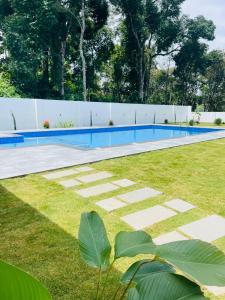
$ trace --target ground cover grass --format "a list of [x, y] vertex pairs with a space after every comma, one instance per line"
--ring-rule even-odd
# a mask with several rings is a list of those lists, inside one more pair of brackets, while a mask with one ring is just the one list
[[[111, 240], [118, 231], [131, 229], [120, 220], [121, 216], [165, 202], [174, 198], [181, 198], [195, 204], [197, 208], [189, 212], [182, 214], [149, 228], [147, 232], [154, 237], [175, 229], [180, 226], [212, 214], [218, 214], [225, 217], [225, 139], [214, 141], [133, 156], [101, 162], [91, 165], [97, 170], [111, 171], [115, 176], [112, 180], [127, 178], [137, 182], [135, 189], [148, 186], [163, 191], [164, 195], [140, 203], [131, 205], [109, 214], [97, 207], [94, 202], [134, 189], [134, 186], [105, 195], [88, 199], [81, 198], [71, 189], [66, 190], [55, 182], [50, 182], [38, 175], [34, 175], [13, 179], [0, 181], [0, 258], [21, 267], [37, 277], [50, 289], [54, 299], [60, 300], [87, 299], [93, 299], [92, 290], [96, 287], [97, 277], [94, 271], [85, 266], [79, 256], [77, 237], [80, 215], [84, 211], [97, 210], [104, 219]], [[116, 280], [120, 277], [120, 272], [125, 270], [130, 260], [125, 260], [116, 264], [107, 288], [108, 297], [116, 287]], [[225, 237], [214, 243], [225, 252]], [[212, 297], [213, 300], [223, 300], [224, 297]], [[108, 179], [100, 183], [111, 181]]]
[[[202, 123], [196, 123], [195, 122], [194, 127], [214, 127], [220, 129], [221, 127], [221, 129], [225, 127], [225, 125], [223, 122], [221, 125], [217, 125], [213, 123], [206, 123], [200, 122]], [[189, 123], [183, 122], [181, 123], [170, 123], [169, 125], [173, 124], [175, 125], [190, 126]]]

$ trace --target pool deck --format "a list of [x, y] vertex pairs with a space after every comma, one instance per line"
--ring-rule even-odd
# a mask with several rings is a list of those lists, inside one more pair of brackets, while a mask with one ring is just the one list
[[71, 147], [56, 145], [39, 146], [23, 148], [9, 149], [4, 149], [0, 150], [0, 179], [12, 178], [15, 177], [52, 170], [101, 161], [104, 160], [116, 158], [165, 149], [209, 141], [225, 138], [225, 130], [213, 132], [198, 135], [188, 136], [180, 138], [170, 139], [151, 142], [131, 144], [106, 148], [101, 148], [90, 150], [82, 150]]

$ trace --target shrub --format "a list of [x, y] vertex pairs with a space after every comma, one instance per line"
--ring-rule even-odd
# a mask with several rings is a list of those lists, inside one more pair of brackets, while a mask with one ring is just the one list
[[[225, 257], [224, 253], [211, 244], [198, 240], [188, 240], [175, 242], [157, 246], [153, 241], [150, 235], [144, 231], [126, 232], [119, 232], [115, 238], [114, 249], [114, 256], [111, 260], [112, 247], [109, 241], [104, 223], [100, 217], [96, 212], [82, 213], [78, 237], [81, 256], [87, 265], [95, 269], [98, 274], [98, 281], [96, 291], [94, 291], [93, 299], [101, 300], [105, 299], [105, 292], [108, 279], [114, 263], [123, 258], [131, 258], [145, 254], [146, 258], [132, 264], [122, 276], [119, 283], [116, 291], [110, 291], [112, 296], [107, 299], [119, 300], [126, 299], [130, 300], [151, 299], [197, 299], [202, 300], [206, 299], [199, 285], [216, 286], [221, 286], [225, 285]], [[101, 280], [103, 272], [107, 272], [104, 281]]]
[[220, 126], [222, 123], [222, 119], [220, 118], [216, 118], [214, 122], [215, 125]]
[[63, 122], [59, 122], [56, 126], [56, 128], [73, 128], [74, 127], [74, 123], [71, 121], [67, 121]]
[[16, 88], [11, 82], [10, 75], [6, 73], [0, 73], [0, 97], [18, 98], [20, 98], [20, 94], [17, 92]]
[[49, 129], [50, 128], [50, 124], [48, 120], [46, 120], [43, 122], [43, 126], [45, 129]]
[[114, 126], [114, 123], [111, 119], [109, 122], [109, 126]]
[[166, 120], [165, 118], [164, 123], [164, 124], [168, 124], [169, 123], [167, 118]]
[[194, 126], [194, 120], [193, 119], [189, 121], [189, 125], [192, 126]]

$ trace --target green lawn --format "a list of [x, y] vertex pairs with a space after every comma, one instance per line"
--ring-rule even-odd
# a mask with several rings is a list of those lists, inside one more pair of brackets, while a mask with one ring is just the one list
[[[220, 129], [220, 128], [224, 128], [225, 126], [225, 124], [224, 123], [220, 125], [217, 125], [213, 123], [198, 123], [200, 124], [195, 123], [194, 126], [197, 127], [214, 127]], [[171, 123], [168, 125], [175, 124], [173, 125], [178, 125], [189, 126], [189, 123], [185, 123], [187, 122], [183, 123]]]
[[[174, 230], [178, 226], [191, 222], [211, 214], [219, 214], [225, 217], [225, 139], [166, 150], [96, 163], [92, 165], [95, 169], [109, 171], [116, 175], [115, 179], [126, 178], [136, 181], [138, 187], [150, 186], [165, 192], [162, 196], [123, 208], [111, 214], [107, 214], [95, 205], [96, 200], [104, 199], [106, 197], [98, 197], [85, 200], [75, 194], [73, 189], [66, 190], [56, 183], [47, 181], [39, 175], [35, 175], [9, 180], [0, 181], [0, 258], [19, 266], [39, 278], [50, 290], [54, 299], [72, 300], [79, 299], [86, 300], [94, 298], [91, 290], [95, 288], [97, 277], [94, 271], [85, 266], [79, 257], [77, 237], [80, 215], [83, 211], [97, 210], [105, 220], [111, 241], [116, 233], [121, 230], [129, 230], [130, 228], [120, 221], [120, 216], [164, 202], [173, 198], [182, 198], [198, 206], [195, 210], [180, 215], [154, 226], [147, 230], [153, 237]], [[116, 279], [120, 277], [120, 272], [126, 269], [129, 259], [115, 265], [107, 290], [110, 296], [116, 287]], [[225, 237], [215, 243], [219, 248], [225, 251]], [[133, 187], [107, 194], [108, 197], [134, 189]], [[211, 297], [211, 299], [221, 300], [225, 297]]]

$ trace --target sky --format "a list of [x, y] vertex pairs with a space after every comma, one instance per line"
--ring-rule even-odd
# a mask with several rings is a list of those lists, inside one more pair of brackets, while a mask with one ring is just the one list
[[215, 35], [215, 39], [214, 41], [209, 43], [210, 47], [210, 49], [218, 49], [225, 50], [225, 0], [186, 0], [183, 5], [183, 13], [189, 15], [190, 17], [194, 17], [200, 15], [202, 15], [209, 19], [211, 19], [217, 27]]

